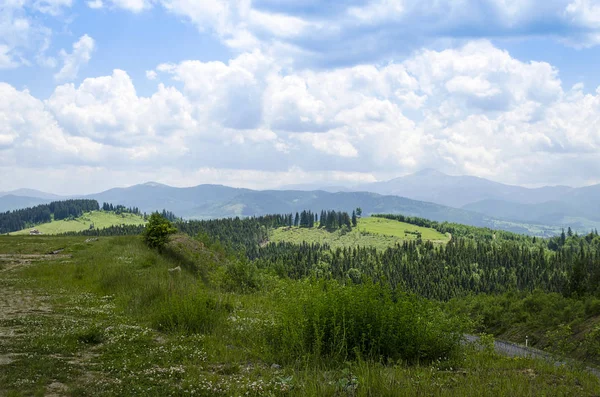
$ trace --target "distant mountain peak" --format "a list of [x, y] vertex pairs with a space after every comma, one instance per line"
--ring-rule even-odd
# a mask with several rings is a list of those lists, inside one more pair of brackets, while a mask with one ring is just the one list
[[425, 168], [411, 175], [416, 176], [447, 176], [447, 175], [433, 168]]
[[155, 187], [168, 187], [167, 185], [156, 182], [155, 182], [149, 181], [151, 182], [147, 182], [143, 184], [142, 185], [142, 186]]

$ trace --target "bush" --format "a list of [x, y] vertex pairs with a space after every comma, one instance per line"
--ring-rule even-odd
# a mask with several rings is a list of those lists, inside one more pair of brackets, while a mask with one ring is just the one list
[[170, 221], [163, 217], [159, 213], [155, 212], [150, 217], [144, 232], [144, 240], [149, 247], [152, 248], [162, 249], [169, 240], [169, 236], [177, 231], [173, 226]]
[[314, 283], [302, 283], [297, 291], [292, 291], [292, 298], [282, 300], [282, 308], [271, 329], [267, 331], [267, 337], [276, 359], [284, 362], [296, 360], [300, 358], [344, 360], [357, 358], [377, 360], [404, 360], [409, 362], [428, 361], [452, 356], [459, 346], [463, 331], [462, 323], [455, 317], [448, 317], [434, 304], [423, 299], [406, 295], [393, 296], [391, 290], [371, 282], [359, 285], [343, 286], [336, 282], [321, 281]]
[[221, 285], [225, 290], [231, 292], [249, 293], [259, 291], [262, 283], [260, 274], [255, 264], [243, 259], [241, 260], [232, 260], [225, 268], [223, 276], [222, 275]]

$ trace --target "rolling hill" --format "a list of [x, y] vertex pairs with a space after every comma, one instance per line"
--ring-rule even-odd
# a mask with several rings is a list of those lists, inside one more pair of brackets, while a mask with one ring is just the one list
[[13, 194], [7, 194], [9, 195], [0, 196], [0, 213], [24, 208], [36, 206], [37, 205], [49, 203], [51, 200], [34, 197], [11, 195]]
[[[472, 176], [450, 176], [434, 170], [426, 170], [388, 181], [359, 185], [352, 188], [329, 185], [320, 190], [305, 190], [318, 185], [288, 185], [288, 189], [259, 191], [211, 184], [180, 188], [152, 182], [124, 188], [116, 188], [94, 194], [76, 197], [94, 199], [101, 203], [106, 202], [139, 208], [144, 212], [166, 209], [184, 218], [199, 219], [295, 212], [307, 209], [315, 210], [332, 209], [349, 211], [358, 206], [362, 207], [366, 215], [373, 213], [399, 213], [442, 221], [449, 221], [478, 226], [486, 226], [518, 232], [548, 235], [568, 226], [576, 230], [588, 231], [592, 228], [600, 228], [600, 185], [577, 188], [562, 186], [550, 186], [533, 189], [503, 184]], [[0, 197], [0, 212], [27, 207], [47, 202], [55, 195], [37, 191], [20, 189], [11, 193], [32, 194], [29, 197], [10, 194]]]
[[535, 225], [534, 227], [517, 222], [504, 222], [480, 213], [452, 207], [390, 195], [386, 196], [370, 192], [341, 192], [282, 190], [270, 190], [260, 191], [215, 185], [202, 185], [185, 188], [178, 188], [156, 183], [148, 183], [125, 188], [119, 188], [83, 197], [99, 201], [138, 207], [143, 213], [166, 209], [173, 212], [178, 216], [188, 219], [207, 219], [239, 216], [243, 217], [279, 213], [287, 213], [305, 210], [319, 211], [323, 209], [350, 211], [357, 207], [361, 207], [365, 216], [376, 213], [401, 213], [405, 215], [421, 217], [438, 221], [446, 221], [486, 227], [498, 228], [521, 233], [534, 233], [538, 235], [551, 235], [561, 230], [553, 226]]
[[68, 219], [60, 220], [42, 224], [11, 233], [11, 235], [28, 235], [31, 229], [35, 229], [45, 235], [51, 235], [69, 232], [77, 232], [90, 229], [91, 224], [95, 228], [100, 229], [115, 225], [137, 225], [145, 223], [143, 216], [128, 213], [116, 214], [115, 212], [94, 211], [85, 213], [81, 216], [72, 220]]
[[0, 197], [8, 196], [10, 195], [15, 196], [36, 198], [40, 199], [51, 200], [57, 200], [66, 199], [67, 197], [41, 191], [33, 189], [22, 188], [11, 191], [7, 192], [0, 192]]
[[387, 195], [397, 195], [417, 200], [424, 200], [456, 208], [460, 208], [480, 213], [489, 217], [512, 222], [562, 226], [584, 231], [600, 226], [600, 185], [575, 188], [564, 186], [548, 186], [537, 188], [529, 188], [504, 184], [472, 176], [450, 176], [435, 170], [428, 169], [420, 172], [388, 181], [359, 185], [353, 189], [358, 190], [369, 191]]
[[447, 243], [449, 237], [431, 228], [421, 227], [399, 221], [373, 217], [359, 219], [358, 224], [351, 232], [345, 232], [341, 230], [329, 231], [324, 229], [316, 228], [282, 227], [273, 230], [269, 238], [270, 242], [313, 243], [327, 244], [333, 248], [344, 247], [368, 246], [383, 250], [396, 244], [401, 244], [405, 241], [417, 240], [417, 233], [419, 233], [423, 241], [431, 241], [435, 243]]
[[365, 215], [376, 213], [400, 213], [441, 221], [462, 222], [479, 226], [490, 225], [489, 220], [483, 215], [462, 209], [452, 208], [432, 203], [418, 201], [395, 196], [383, 196], [375, 193], [363, 192], [345, 192], [331, 193], [323, 191], [284, 191], [276, 190], [256, 191], [248, 189], [240, 189], [217, 185], [201, 185], [189, 188], [179, 188], [151, 183], [124, 188], [120, 188], [84, 197], [90, 199], [95, 199], [99, 202], [106, 202], [139, 207], [141, 211], [146, 212], [167, 209], [184, 218], [199, 219], [239, 216], [248, 216], [301, 211], [305, 209], [316, 211], [323, 209], [330, 209], [350, 211], [357, 207], [361, 207]]
[[565, 198], [573, 191], [578, 189], [565, 186], [549, 186], [538, 188], [527, 188], [519, 186], [508, 185], [473, 176], [453, 176], [431, 169], [427, 169], [416, 173], [387, 181], [365, 184], [356, 186], [353, 190], [368, 191], [386, 195], [397, 195], [418, 200], [425, 200], [448, 206], [459, 208], [469, 204], [484, 200], [505, 200], [518, 203], [532, 204]]

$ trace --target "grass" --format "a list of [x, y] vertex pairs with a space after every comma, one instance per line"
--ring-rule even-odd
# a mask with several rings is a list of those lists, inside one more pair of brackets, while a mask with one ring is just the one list
[[358, 229], [372, 234], [390, 236], [402, 238], [404, 240], [410, 240], [417, 239], [416, 233], [422, 234], [421, 235], [422, 240], [426, 240], [438, 242], [447, 242], [450, 238], [434, 229], [417, 226], [402, 222], [382, 218], [372, 217], [367, 218], [362, 218], [358, 224]]
[[[58, 237], [0, 236], [0, 252], [5, 254], [36, 254], [57, 247], [64, 248], [61, 256], [52, 256], [0, 273], [0, 334], [13, 336], [0, 339], [0, 395], [19, 395], [128, 396], [132, 395], [267, 396], [521, 396], [541, 395], [592, 396], [600, 394], [600, 383], [598, 379], [576, 368], [558, 367], [540, 360], [507, 358], [468, 348], [449, 360], [442, 359], [409, 365], [403, 360], [354, 359], [312, 362], [301, 355], [291, 362], [278, 361], [277, 346], [266, 344], [262, 331], [278, 321], [279, 309], [290, 306], [300, 290], [305, 292], [304, 301], [314, 295], [298, 281], [281, 280], [263, 274], [260, 290], [251, 293], [222, 290], [219, 281], [228, 265], [227, 259], [198, 244], [190, 243], [194, 249], [184, 250], [185, 239], [179, 235], [170, 247], [177, 250], [175, 255], [146, 249], [139, 237], [101, 237], [96, 242], [77, 237]], [[191, 252], [195, 266], [181, 260]], [[183, 272], [172, 273], [167, 270], [182, 265]]]
[[372, 217], [359, 219], [357, 227], [350, 232], [335, 231], [331, 232], [323, 229], [314, 228], [310, 229], [306, 228], [286, 227], [275, 229], [270, 236], [270, 242], [287, 242], [298, 243], [302, 242], [328, 244], [334, 248], [341, 247], [366, 246], [372, 246], [382, 250], [386, 248], [405, 241], [415, 241], [420, 233], [422, 241], [428, 240], [437, 243], [445, 243], [449, 241], [449, 237], [431, 228], [421, 227], [398, 221]]
[[142, 216], [128, 213], [118, 214], [113, 212], [95, 211], [84, 213], [81, 217], [71, 220], [61, 220], [35, 226], [36, 227], [28, 228], [9, 234], [16, 235], [28, 235], [31, 229], [36, 229], [45, 235], [51, 235], [69, 232], [76, 232], [88, 230], [92, 223], [96, 229], [100, 229], [115, 225], [135, 225], [144, 224], [145, 222]]

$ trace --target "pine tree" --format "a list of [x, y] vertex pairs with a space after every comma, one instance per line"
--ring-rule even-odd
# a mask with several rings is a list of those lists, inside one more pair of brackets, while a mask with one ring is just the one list
[[352, 226], [355, 227], [357, 226], [357, 222], [356, 211], [353, 211], [352, 214]]

